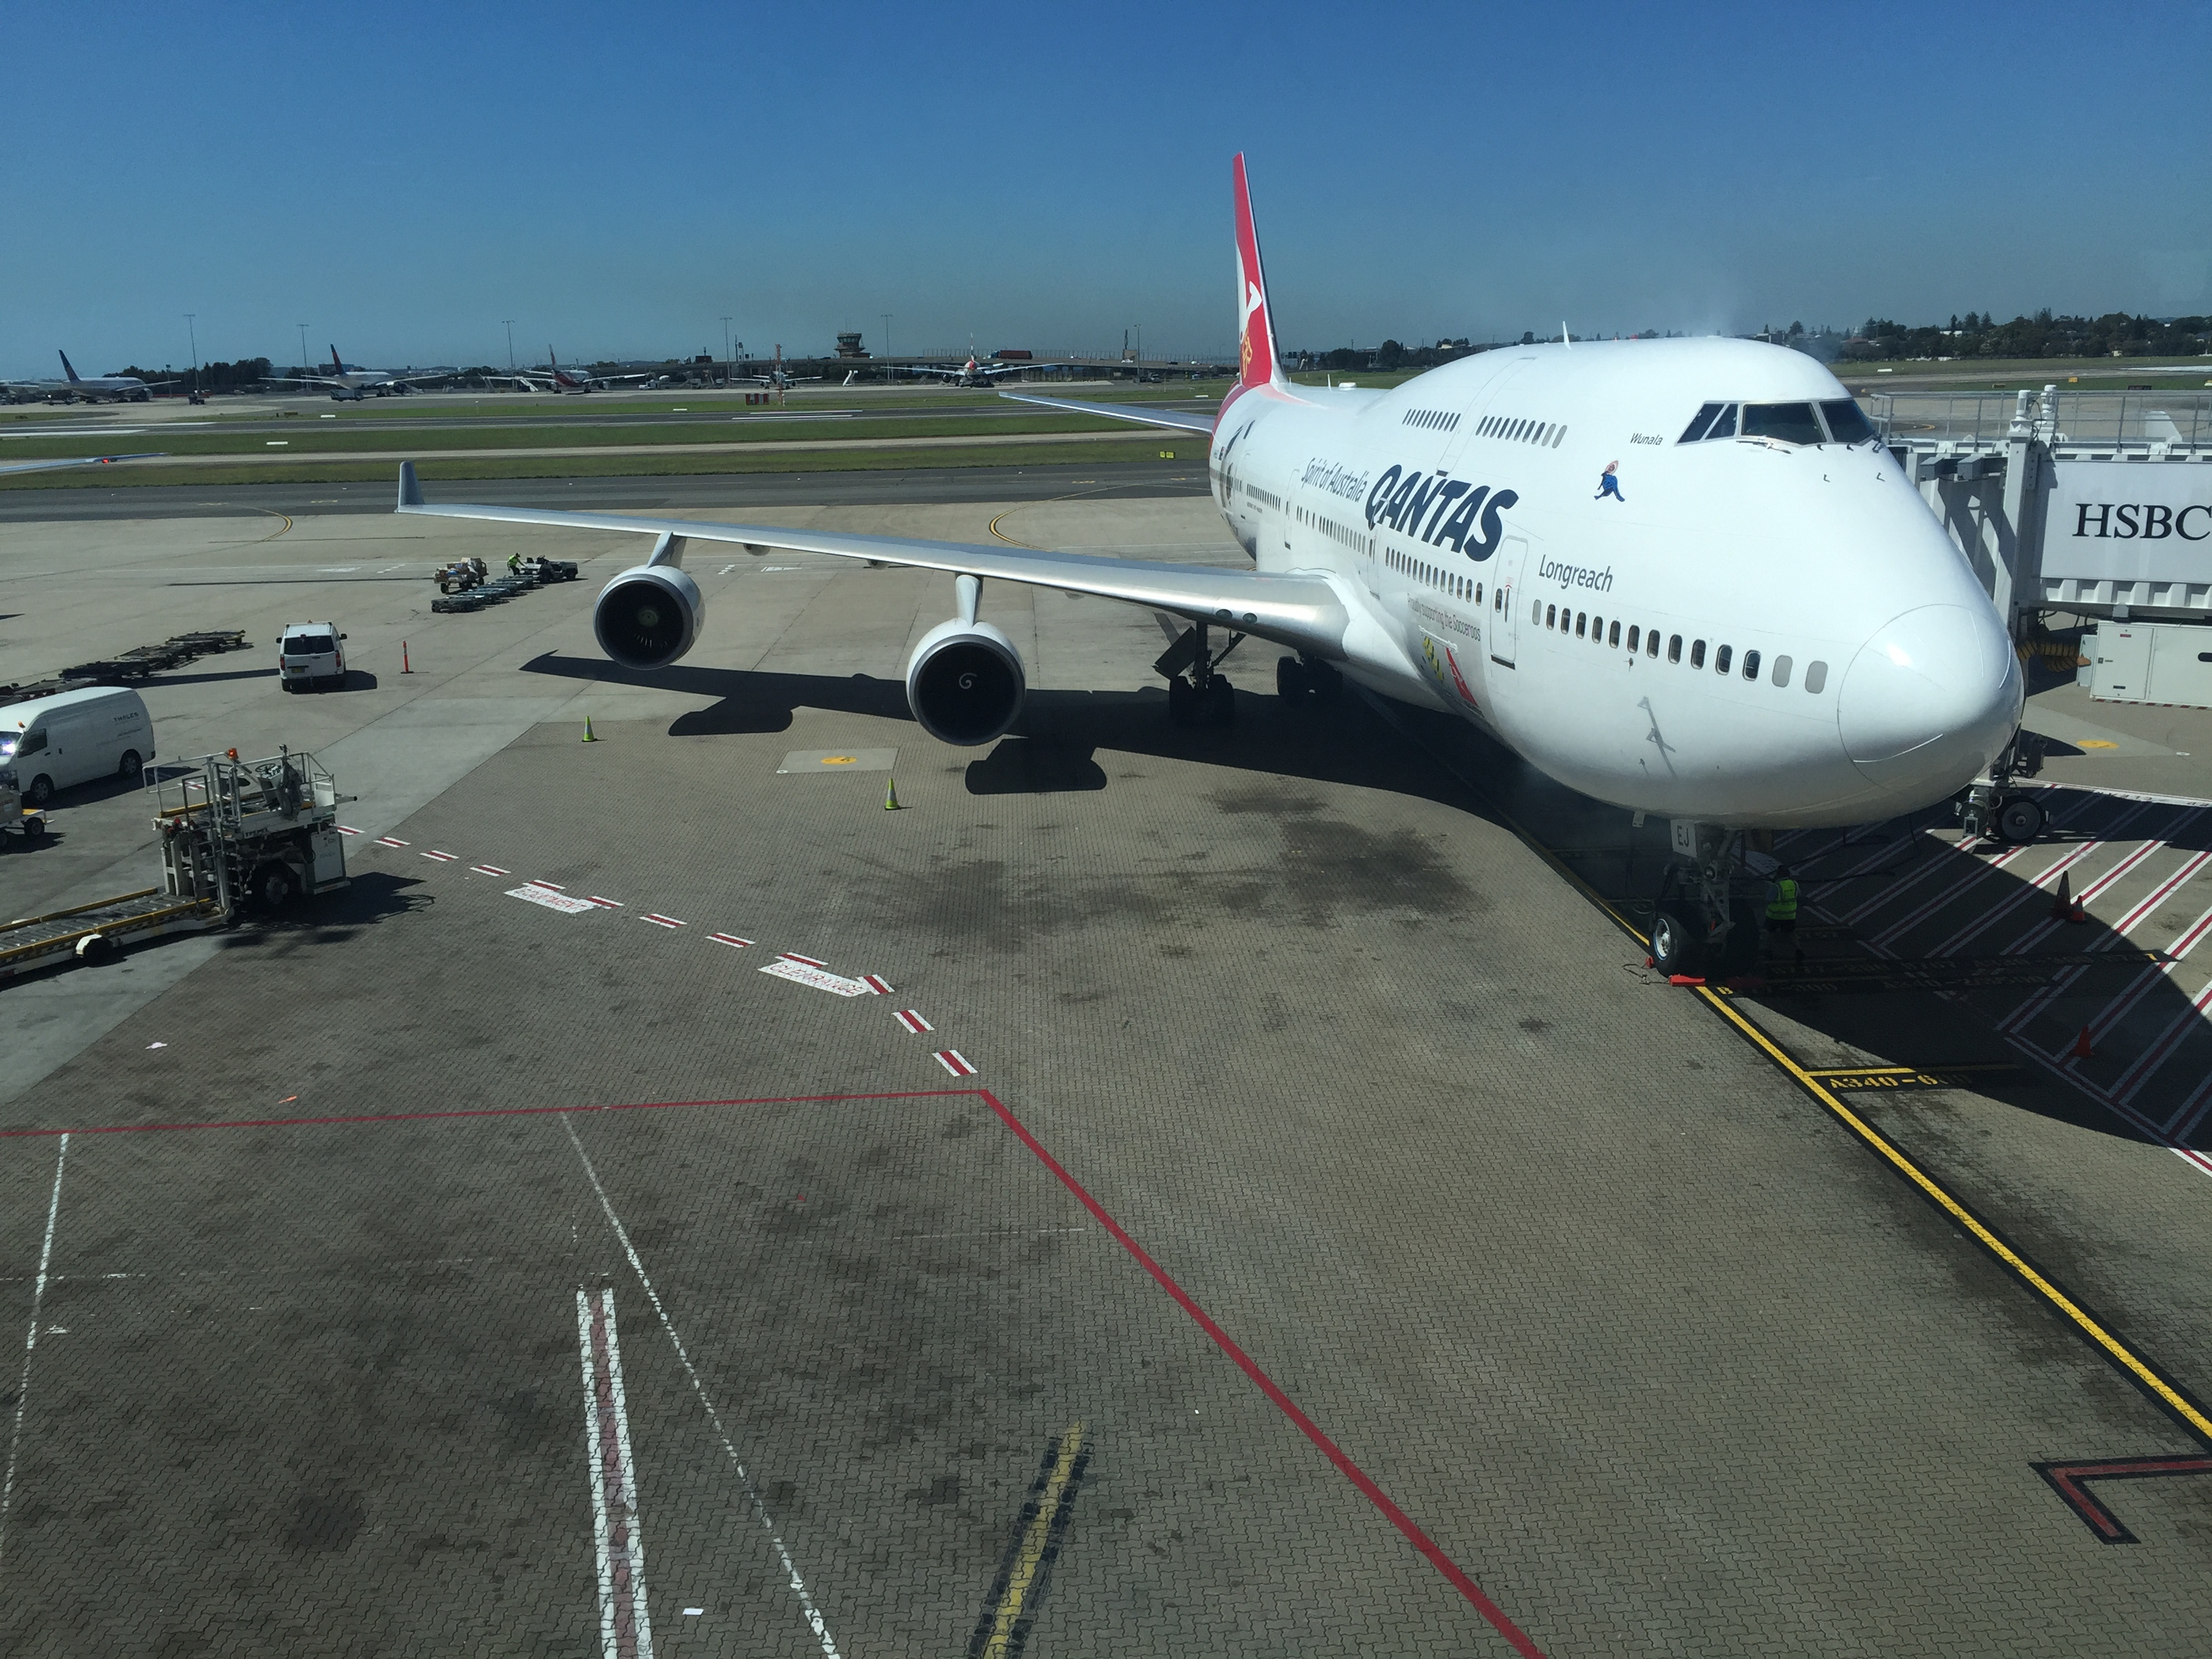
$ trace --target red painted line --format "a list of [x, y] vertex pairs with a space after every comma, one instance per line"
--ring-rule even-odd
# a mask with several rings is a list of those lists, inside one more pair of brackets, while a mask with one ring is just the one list
[[2114, 1544], [2138, 1541], [2104, 1502], [2088, 1491], [2086, 1482], [2094, 1480], [2137, 1479], [2212, 1474], [2212, 1456], [2177, 1456], [2067, 1464], [2039, 1464], [2033, 1466], [2102, 1542]]
[[826, 962], [793, 952], [785, 951], [779, 953], [781, 958], [818, 968], [827, 968]]
[[426, 859], [437, 861], [458, 861], [458, 855], [437, 850], [429, 850], [419, 855]]
[[669, 928], [679, 928], [687, 925], [683, 921], [655, 913], [646, 913], [640, 918], [653, 923]]
[[478, 865], [471, 867], [476, 872], [498, 877], [505, 877], [511, 874], [510, 871], [500, 867], [485, 865]]
[[525, 884], [546, 888], [555, 891], [564, 891], [565, 888], [560, 884], [556, 884], [538, 878], [532, 878]]
[[916, 1010], [896, 1010], [894, 1017], [909, 1034], [918, 1034], [935, 1030]]
[[871, 974], [861, 976], [863, 981], [875, 993], [880, 994], [888, 994], [892, 993], [893, 988], [879, 975]]
[[736, 948], [750, 947], [755, 941], [729, 933], [717, 932], [708, 935], [714, 941]]
[[623, 908], [621, 902], [599, 896], [588, 896], [588, 902], [605, 908]]
[[388, 836], [378, 838], [377, 844], [397, 848], [404, 848], [411, 844]]
[[957, 1077], [976, 1075], [977, 1068], [957, 1050], [948, 1049], [936, 1052], [933, 1056], [948, 1073]]
[[1542, 1659], [1542, 1650], [1481, 1589], [1472, 1578], [1368, 1476], [1205, 1311], [989, 1091], [975, 1091], [1024, 1146], [1155, 1280], [1268, 1399], [1515, 1649], [1528, 1659]]

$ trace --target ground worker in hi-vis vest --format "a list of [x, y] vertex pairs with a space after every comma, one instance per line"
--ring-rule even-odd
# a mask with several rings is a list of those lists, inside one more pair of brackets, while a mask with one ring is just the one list
[[1802, 947], [1796, 947], [1794, 936], [1796, 927], [1801, 890], [1787, 864], [1777, 866], [1768, 889], [1765, 909], [1765, 930], [1771, 942], [1777, 949], [1785, 939], [1792, 945], [1796, 959], [1803, 960]]

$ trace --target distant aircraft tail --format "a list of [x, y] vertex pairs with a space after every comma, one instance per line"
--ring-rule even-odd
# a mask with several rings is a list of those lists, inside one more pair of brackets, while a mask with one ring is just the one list
[[1245, 390], [1285, 381], [1278, 362], [1271, 313], [1250, 201], [1243, 154], [1235, 156], [1233, 170], [1240, 326], [1240, 388]]
[[343, 375], [345, 370], [334, 343], [331, 347], [331, 367], [334, 374]]
[[70, 364], [64, 351], [59, 353], [60, 360], [64, 369], [66, 379], [71, 384], [81, 383], [81, 377]]

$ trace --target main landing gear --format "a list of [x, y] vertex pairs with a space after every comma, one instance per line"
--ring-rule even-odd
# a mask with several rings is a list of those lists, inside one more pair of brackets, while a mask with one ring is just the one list
[[1671, 823], [1672, 852], [1656, 900], [1650, 939], [1653, 968], [1668, 975], [1722, 977], [1755, 971], [1759, 963], [1759, 937], [1748, 878], [1742, 867], [1741, 832], [1713, 824], [1679, 819]]
[[1208, 625], [1201, 621], [1188, 629], [1154, 662], [1154, 670], [1168, 678], [1170, 720], [1176, 725], [1227, 726], [1234, 723], [1236, 710], [1233, 685], [1217, 672], [1218, 666], [1247, 636], [1236, 633], [1218, 654], [1210, 651]]
[[2013, 742], [1992, 761], [1989, 772], [1967, 787], [1954, 801], [1954, 811], [1965, 836], [1996, 840], [2017, 845], [2033, 842], [2045, 828], [2045, 812], [2033, 795], [2013, 792], [2011, 786], [2016, 775], [2033, 775], [2040, 769], [2043, 750], [2032, 733], [2016, 732]]

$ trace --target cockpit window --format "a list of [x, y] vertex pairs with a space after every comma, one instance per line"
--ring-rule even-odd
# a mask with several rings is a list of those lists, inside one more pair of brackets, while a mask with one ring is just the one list
[[1707, 403], [1701, 406], [1683, 432], [1678, 442], [1685, 444], [1698, 441], [1703, 439], [1714, 417], [1724, 406], [1718, 403]]
[[1737, 421], [1737, 405], [1730, 404], [1723, 406], [1705, 436], [1708, 441], [1734, 438], [1736, 434]]
[[1871, 440], [1876, 435], [1871, 424], [1854, 399], [1823, 401], [1820, 405], [1832, 441], [1839, 444], [1854, 445]]
[[1790, 444], [1819, 445], [1826, 439], [1812, 405], [1807, 402], [1769, 404], [1746, 404], [1743, 409], [1742, 434], [1747, 437], [1764, 437]]

